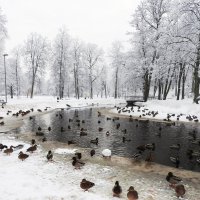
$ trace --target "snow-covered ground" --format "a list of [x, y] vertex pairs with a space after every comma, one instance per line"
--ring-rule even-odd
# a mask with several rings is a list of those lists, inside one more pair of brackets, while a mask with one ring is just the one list
[[[133, 107], [132, 111], [130, 107], [123, 110], [125, 111], [120, 111], [115, 108], [115, 109], [110, 110], [110, 112], [119, 114], [119, 112], [123, 115], [131, 115], [135, 117], [139, 117], [144, 118], [162, 120], [167, 119], [167, 114], [171, 114], [170, 120], [173, 121], [177, 121], [177, 116], [179, 121], [188, 122], [189, 122], [189, 120], [185, 117], [190, 116], [192, 116], [190, 117], [196, 116], [200, 123], [200, 104], [195, 104], [192, 99], [187, 99], [178, 101], [173, 99], [169, 99], [164, 101], [155, 100], [151, 100], [147, 102], [141, 103], [138, 104], [142, 106], [139, 110], [138, 107]], [[152, 115], [148, 115], [146, 114], [153, 112], [151, 111], [158, 112], [154, 117]], [[194, 119], [190, 121], [191, 122], [194, 122]], [[146, 109], [145, 110], [145, 111], [142, 110]], [[174, 116], [171, 115], [175, 114], [174, 115]]]
[[[144, 200], [173, 200], [177, 199], [173, 190], [169, 187], [164, 175], [159, 175], [150, 171], [149, 173], [137, 171], [132, 168], [132, 165], [122, 166], [112, 163], [112, 165], [107, 161], [102, 163], [103, 158], [98, 158], [99, 162], [84, 160], [85, 154], [83, 154], [83, 160], [87, 163], [82, 169], [76, 170], [72, 167], [71, 160], [75, 150], [66, 148], [53, 151], [62, 154], [60, 155], [54, 154], [54, 162], [47, 163], [46, 158], [47, 151], [40, 146], [39, 146], [38, 150], [30, 155], [25, 161], [18, 160], [18, 154], [20, 150], [14, 151], [9, 157], [2, 152], [0, 152], [0, 160], [1, 164], [0, 169], [0, 179], [2, 182], [0, 189], [1, 199], [12, 200], [45, 200], [43, 199], [52, 200], [113, 200], [118, 198], [112, 197], [112, 188], [116, 180], [119, 181], [123, 191], [121, 198], [123, 200], [127, 199], [126, 196], [129, 186], [133, 185], [139, 194], [139, 199]], [[183, 176], [183, 182], [186, 188], [187, 192], [184, 198], [186, 200], [198, 200], [200, 194], [199, 181], [196, 186], [194, 183], [188, 182]], [[24, 144], [24, 148], [21, 150], [25, 151], [30, 145], [23, 141], [17, 140], [13, 137], [0, 134], [0, 142], [7, 145], [13, 145]], [[84, 192], [80, 187], [80, 181], [84, 178], [95, 183], [95, 186], [87, 192]], [[163, 172], [167, 173], [164, 169], [163, 167]], [[124, 161], [121, 158], [121, 163]]]
[[[56, 97], [44, 96], [36, 96], [32, 99], [25, 97], [23, 97], [11, 99], [7, 100], [9, 101], [3, 109], [0, 105], [0, 117], [8, 117], [12, 115], [12, 113], [14, 113], [20, 110], [26, 111], [32, 108], [37, 112], [37, 109], [41, 109], [44, 112], [45, 107], [51, 107], [47, 110], [50, 110], [58, 108], [67, 108], [67, 107], [66, 103], [72, 107], [82, 107], [96, 105], [94, 106], [100, 105], [98, 106], [109, 105], [116, 105], [120, 103], [125, 103], [124, 99], [104, 98], [85, 99], [83, 98], [79, 100], [73, 98], [61, 100], [57, 101]], [[9, 115], [7, 115], [8, 110], [9, 111], [13, 111]]]

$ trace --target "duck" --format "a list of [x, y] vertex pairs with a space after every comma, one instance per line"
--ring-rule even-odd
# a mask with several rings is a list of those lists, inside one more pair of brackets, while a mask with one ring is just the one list
[[171, 145], [170, 148], [171, 149], [180, 150], [181, 145], [179, 144], [173, 144], [175, 145]]
[[82, 153], [78, 152], [76, 152], [75, 155], [77, 158], [78, 159], [80, 160], [82, 157]]
[[177, 169], [178, 167], [179, 169], [179, 166], [180, 162], [179, 157], [170, 157], [171, 162], [175, 164]]
[[176, 195], [179, 199], [180, 196], [182, 199], [186, 191], [184, 185], [180, 184], [181, 185], [175, 185], [171, 187], [174, 188], [176, 193]]
[[69, 124], [68, 127], [69, 131], [71, 128], [71, 126]]
[[171, 172], [170, 171], [166, 177], [166, 179], [170, 184], [170, 186], [177, 184], [181, 181], [183, 180], [181, 178], [176, 176]]
[[87, 191], [94, 186], [95, 186], [95, 183], [85, 180], [87, 179], [82, 179], [81, 183], [80, 181], [80, 186], [83, 190]]
[[98, 138], [95, 139], [90, 141], [90, 143], [92, 143], [98, 145]]
[[46, 156], [48, 161], [52, 161], [53, 157], [53, 154], [51, 150], [49, 150], [47, 156]]
[[31, 152], [32, 153], [37, 150], [37, 145], [36, 144], [32, 146], [27, 149], [27, 152]]
[[100, 127], [98, 128], [99, 132], [103, 131], [103, 128]]
[[48, 127], [48, 131], [51, 131], [51, 127]]
[[40, 126], [38, 127], [38, 131], [41, 131], [42, 130]]
[[36, 136], [44, 136], [44, 133], [42, 132], [36, 132]]
[[23, 161], [29, 157], [29, 155], [25, 154], [21, 151], [20, 150], [18, 157], [19, 159]]
[[87, 136], [87, 132], [81, 131], [80, 134], [80, 136]]
[[138, 198], [138, 193], [134, 188], [133, 186], [130, 186], [128, 190], [127, 196], [128, 200], [137, 200]]
[[116, 126], [116, 129], [119, 129], [120, 128], [120, 124], [119, 122]]
[[95, 150], [93, 148], [90, 152], [91, 157], [93, 157], [95, 154]]
[[151, 144], [146, 144], [145, 147], [146, 149], [154, 151], [155, 149], [155, 143], [149, 143]]
[[13, 146], [10, 146], [10, 148], [5, 149], [4, 152], [5, 153], [8, 155], [10, 155], [13, 151]]
[[75, 169], [79, 169], [86, 164], [80, 161], [79, 162], [75, 156], [74, 158], [73, 156], [72, 161], [73, 159], [72, 164], [75, 168]]
[[98, 124], [102, 123], [100, 122], [102, 121], [98, 120]]
[[42, 142], [46, 142], [47, 140], [45, 136], [42, 140]]
[[119, 186], [119, 181], [116, 181], [114, 186], [112, 190], [113, 192], [113, 197], [120, 197], [121, 192], [122, 194], [122, 189], [120, 185]]

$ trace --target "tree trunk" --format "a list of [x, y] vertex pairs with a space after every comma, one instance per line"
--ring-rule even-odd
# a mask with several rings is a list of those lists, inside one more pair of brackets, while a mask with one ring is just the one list
[[193, 98], [194, 102], [198, 103], [196, 100], [196, 99], [199, 95], [199, 77], [198, 73], [199, 73], [200, 57], [200, 34], [199, 36], [199, 41], [197, 42], [199, 42], [198, 46], [199, 44], [197, 51], [197, 56], [194, 68], [194, 100]]
[[179, 63], [179, 67], [180, 65], [179, 70], [179, 74], [177, 88], [177, 100], [181, 99], [180, 98], [181, 87], [181, 83], [183, 72], [183, 66], [184, 64], [183, 63]]
[[115, 77], [115, 96], [114, 94], [115, 99], [118, 98], [118, 68], [117, 66]]

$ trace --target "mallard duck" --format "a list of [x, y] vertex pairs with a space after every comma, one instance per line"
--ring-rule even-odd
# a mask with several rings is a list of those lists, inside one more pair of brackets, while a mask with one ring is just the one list
[[5, 149], [4, 152], [5, 153], [8, 155], [10, 155], [13, 151], [13, 146], [10, 146], [10, 148]]
[[41, 131], [42, 130], [40, 126], [38, 127], [38, 131]]
[[91, 157], [93, 157], [95, 154], [95, 150], [93, 148], [90, 152]]
[[116, 129], [119, 129], [120, 128], [120, 124], [119, 122], [116, 126]]
[[100, 127], [98, 128], [99, 132], [103, 131], [103, 128]]
[[53, 157], [53, 155], [50, 149], [48, 153], [47, 155], [48, 156], [46, 156], [48, 161], [52, 161]]
[[181, 146], [180, 144], [173, 144], [175, 145], [171, 145], [170, 148], [171, 149], [179, 150]]
[[48, 131], [51, 131], [51, 127], [48, 127]]
[[122, 194], [122, 190], [121, 186], [120, 186], [118, 181], [116, 181], [114, 186], [112, 190], [113, 192], [113, 197], [120, 197], [121, 192]]
[[80, 131], [82, 132], [86, 132], [88, 130], [84, 128], [81, 128]]
[[32, 146], [27, 149], [27, 152], [31, 152], [32, 153], [37, 150], [37, 145], [36, 144]]
[[98, 145], [98, 138], [95, 139], [90, 141], [90, 143], [92, 143]]
[[142, 158], [142, 155], [140, 151], [139, 153], [137, 153], [133, 154], [133, 159], [138, 160]]
[[19, 159], [23, 161], [29, 157], [29, 155], [25, 154], [21, 151], [20, 152], [18, 156]]
[[179, 198], [180, 196], [182, 199], [186, 191], [184, 185], [180, 184], [182, 185], [178, 185], [174, 186], [175, 192], [176, 192], [176, 196]]
[[94, 186], [96, 185], [92, 182], [85, 180], [87, 179], [82, 179], [81, 183], [80, 181], [80, 186], [83, 190], [87, 191]]
[[134, 188], [133, 186], [130, 186], [128, 190], [127, 196], [128, 200], [137, 200], [138, 198], [138, 193]]
[[75, 169], [79, 169], [86, 164], [80, 161], [78, 161], [76, 157], [71, 158], [73, 159], [72, 164], [75, 168]]
[[169, 172], [167, 176], [166, 175], [166, 179], [170, 184], [170, 186], [174, 185], [180, 182], [181, 181], [183, 180], [179, 177], [175, 176], [174, 176], [172, 172]]

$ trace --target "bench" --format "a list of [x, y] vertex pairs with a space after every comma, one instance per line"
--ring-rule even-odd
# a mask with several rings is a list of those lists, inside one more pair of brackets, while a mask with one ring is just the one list
[[4, 100], [0, 99], [0, 102], [2, 109], [5, 104], [6, 106], [6, 102]]

